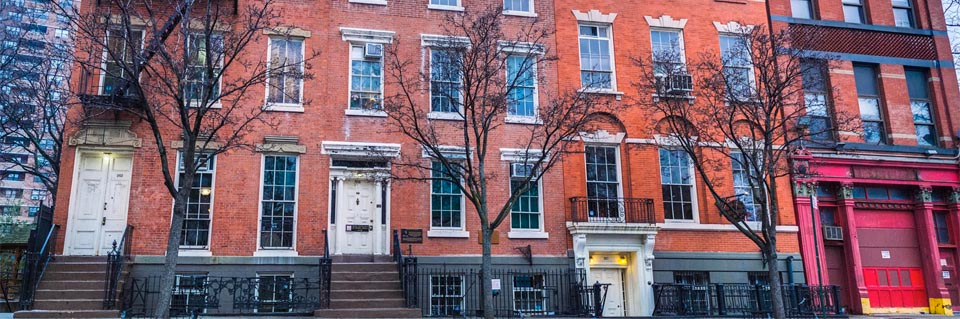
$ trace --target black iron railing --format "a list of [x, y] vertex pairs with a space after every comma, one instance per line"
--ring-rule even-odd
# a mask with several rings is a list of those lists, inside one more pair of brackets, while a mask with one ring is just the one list
[[416, 307], [418, 303], [417, 298], [417, 257], [403, 257], [402, 248], [400, 244], [399, 231], [393, 230], [393, 256], [398, 268], [399, 278], [405, 302], [405, 306], [409, 308]]
[[54, 247], [57, 241], [57, 237], [59, 225], [43, 223], [38, 222], [38, 226], [32, 233], [30, 246], [24, 260], [24, 267], [20, 287], [20, 306], [24, 311], [32, 308], [36, 290], [50, 260], [53, 254]]
[[641, 198], [604, 198], [570, 197], [571, 207], [571, 221], [578, 222], [619, 223], [644, 223], [651, 224], [655, 223], [654, 207], [654, 203], [653, 199]]
[[107, 268], [104, 288], [103, 303], [103, 309], [114, 309], [118, 303], [118, 294], [124, 268], [125, 261], [130, 258], [130, 242], [134, 228], [133, 226], [127, 225], [119, 242], [113, 241], [111, 250], [107, 256]]
[[318, 267], [319, 283], [319, 303], [318, 308], [323, 309], [329, 308], [330, 304], [332, 272], [332, 260], [329, 256], [329, 247], [327, 230], [323, 230], [324, 238], [324, 253], [323, 257], [319, 259]]
[[132, 80], [123, 78], [102, 76], [103, 70], [96, 70], [96, 72], [85, 67], [80, 73], [80, 77], [78, 95], [80, 101], [84, 107], [100, 108], [105, 109], [117, 109], [136, 108], [143, 105], [142, 97], [137, 90], [137, 86]]
[[[772, 303], [769, 285], [737, 284], [716, 284], [696, 285], [674, 284], [653, 284], [655, 303], [654, 316], [701, 316], [766, 317], [772, 314]], [[810, 286], [799, 284], [782, 286], [785, 309], [789, 317], [818, 317], [841, 316], [845, 311], [840, 303], [839, 286]]]
[[[273, 315], [279, 316], [302, 315], [313, 315], [314, 311], [329, 305], [329, 297], [323, 295], [323, 287], [330, 284], [324, 278], [309, 277], [273, 276], [247, 277], [211, 277], [203, 275], [181, 276], [176, 279], [170, 315], [174, 317], [226, 316]], [[130, 279], [124, 294], [123, 313], [125, 317], [152, 317], [161, 290], [160, 277], [135, 277]]]
[[18, 298], [19, 292], [19, 279], [16, 278], [16, 273], [11, 271], [2, 271], [0, 274], [0, 297], [2, 297], [3, 304], [0, 308], [5, 312], [9, 312], [11, 313], [17, 310], [16, 303], [16, 298]]

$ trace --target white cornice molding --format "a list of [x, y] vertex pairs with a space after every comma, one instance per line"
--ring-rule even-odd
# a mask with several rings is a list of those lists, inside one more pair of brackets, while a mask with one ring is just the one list
[[392, 43], [395, 32], [383, 30], [365, 29], [356, 28], [340, 27], [340, 31], [342, 36], [343, 41], [353, 42], [376, 43], [387, 44]]
[[587, 12], [583, 12], [578, 10], [574, 10], [572, 11], [577, 20], [583, 22], [590, 22], [599, 23], [612, 24], [617, 16], [617, 13], [613, 13], [605, 14], [596, 9], [592, 9]]
[[599, 130], [592, 132], [580, 132], [579, 135], [581, 140], [586, 143], [593, 143], [616, 144], [620, 144], [624, 139], [626, 134], [621, 132], [622, 133], [611, 134], [605, 130]]
[[731, 21], [724, 24], [714, 21], [713, 23], [719, 33], [740, 34], [748, 34], [752, 32], [755, 27], [754, 25], [742, 25], [736, 21]]
[[[449, 159], [459, 160], [466, 159], [466, 148], [461, 146], [440, 145], [436, 146], [440, 154], [438, 154]], [[424, 146], [421, 153], [423, 158], [430, 158], [435, 159], [439, 156], [434, 155], [433, 151], [425, 147]], [[471, 156], [473, 151], [471, 150]]]
[[541, 55], [545, 54], [546, 50], [545, 46], [540, 43], [521, 42], [513, 41], [502, 41], [502, 40], [497, 42], [500, 50], [507, 53], [524, 54], [534, 54]]
[[396, 158], [400, 156], [401, 144], [385, 143], [346, 142], [344, 141], [323, 141], [321, 147], [321, 154], [329, 155], [333, 157], [345, 157], [380, 158]]
[[644, 16], [647, 23], [652, 27], [668, 28], [679, 29], [683, 29], [688, 20], [686, 19], [681, 19], [677, 20], [668, 15], [664, 15], [656, 18], [649, 16]]
[[544, 157], [542, 150], [537, 149], [533, 150], [513, 148], [500, 148], [501, 156], [501, 161], [516, 162], [525, 162], [536, 161], [542, 158], [545, 162], [549, 160], [549, 154]]
[[421, 34], [421, 45], [424, 47], [470, 47], [470, 39], [466, 37], [456, 36], [441, 35], [427, 34]]

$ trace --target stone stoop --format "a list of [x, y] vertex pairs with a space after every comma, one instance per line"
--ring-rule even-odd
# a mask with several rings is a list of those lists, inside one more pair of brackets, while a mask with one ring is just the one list
[[48, 265], [35, 294], [33, 310], [14, 312], [14, 318], [120, 318], [119, 310], [103, 310], [103, 300], [107, 269], [107, 261], [105, 257], [55, 256]]
[[331, 280], [331, 292], [330, 309], [315, 310], [314, 317], [325, 318], [417, 318], [421, 317], [421, 310], [417, 308], [405, 308], [399, 276], [395, 263], [382, 261], [372, 262], [335, 262], [332, 267]]

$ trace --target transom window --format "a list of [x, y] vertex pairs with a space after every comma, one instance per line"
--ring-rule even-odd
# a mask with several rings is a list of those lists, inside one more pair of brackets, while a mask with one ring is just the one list
[[538, 183], [534, 181], [525, 182], [525, 180], [533, 170], [531, 165], [519, 163], [511, 163], [511, 179], [510, 184], [511, 194], [515, 193], [527, 183], [531, 186], [528, 190], [521, 194], [512, 207], [511, 212], [511, 228], [516, 229], [539, 230], [541, 226], [540, 219], [541, 214]]
[[615, 86], [614, 82], [613, 61], [613, 49], [611, 39], [611, 31], [609, 26], [585, 25], [579, 25], [579, 38], [581, 77], [582, 87], [594, 89], [613, 89]]
[[461, 229], [463, 226], [462, 220], [463, 216], [462, 197], [462, 193], [456, 183], [449, 180], [449, 168], [445, 166], [440, 162], [432, 162], [432, 169], [431, 194], [431, 226], [434, 228], [440, 228]]
[[866, 143], [879, 144], [886, 144], [885, 126], [881, 109], [881, 101], [878, 87], [876, 71], [875, 67], [871, 65], [854, 64], [854, 73], [863, 129], [864, 140]]
[[381, 110], [383, 90], [382, 83], [382, 59], [378, 56], [371, 56], [367, 51], [365, 45], [351, 45], [350, 50], [351, 69], [350, 70], [350, 103], [349, 108], [355, 110]]
[[533, 4], [533, 0], [504, 0], [504, 11], [509, 13], [510, 12], [516, 12], [531, 13], [534, 11]]
[[618, 162], [618, 152], [616, 147], [598, 146], [585, 146], [586, 164], [586, 180], [588, 203], [588, 217], [591, 221], [612, 220], [620, 220], [624, 217], [620, 205], [619, 197], [620, 188]]
[[268, 66], [270, 70], [268, 81], [268, 102], [278, 104], [301, 104], [303, 80], [303, 39], [299, 38], [270, 38], [270, 50]]
[[850, 23], [866, 23], [866, 17], [865, 17], [863, 0], [842, 0], [842, 4], [844, 16], [844, 21]]
[[[198, 248], [202, 249], [207, 248], [209, 243], [212, 209], [213, 187], [213, 181], [215, 173], [215, 168], [214, 157], [209, 157], [206, 155], [198, 155], [195, 161], [205, 160], [206, 162], [198, 168], [194, 177], [193, 184], [189, 192], [187, 202], [186, 215], [183, 222], [180, 245], [183, 248]], [[184, 169], [182, 157], [178, 162], [179, 174], [178, 183], [178, 187], [182, 189], [185, 178], [183, 177]]]
[[455, 317], [462, 315], [464, 311], [464, 278], [461, 276], [430, 276], [430, 316]]
[[651, 29], [652, 50], [655, 73], [664, 75], [677, 74], [681, 74], [685, 72], [685, 57], [681, 30], [673, 29]]
[[291, 303], [293, 302], [293, 275], [282, 275], [274, 274], [266, 275], [258, 274], [257, 297], [260, 302], [257, 308], [257, 313], [283, 313], [292, 311]]
[[431, 111], [436, 112], [459, 112], [460, 110], [462, 83], [462, 78], [460, 70], [462, 59], [457, 52], [450, 50], [445, 50], [435, 49], [431, 51], [431, 83]]
[[665, 219], [672, 220], [694, 220], [694, 180], [692, 176], [692, 163], [686, 153], [681, 150], [659, 149], [662, 191]]
[[720, 39], [721, 57], [723, 65], [723, 75], [726, 83], [728, 96], [737, 99], [748, 99], [753, 95], [754, 79], [753, 68], [750, 45], [748, 40], [745, 35], [720, 35]]
[[732, 152], [731, 157], [735, 194], [740, 201], [744, 204], [746, 210], [745, 221], [756, 221], [758, 212], [762, 212], [762, 205], [755, 200], [763, 196], [758, 173], [752, 169], [743, 153], [737, 152]]
[[[219, 35], [210, 35], [209, 40], [210, 49], [207, 47], [208, 37], [202, 34], [189, 34], [187, 43], [189, 55], [188, 68], [186, 76], [186, 84], [185, 101], [190, 102], [199, 103], [193, 106], [205, 106], [206, 102], [214, 102], [219, 99], [221, 80], [220, 75], [222, 71], [223, 43], [223, 37]], [[215, 85], [211, 85], [213, 81], [217, 81]], [[210, 67], [206, 66], [209, 59]], [[209, 88], [209, 92], [205, 92]]]
[[133, 66], [135, 57], [139, 52], [142, 46], [143, 31], [137, 30], [133, 30], [128, 34], [121, 30], [112, 29], [107, 31], [105, 52], [104, 53], [104, 67], [100, 90], [100, 95], [129, 95], [133, 93], [136, 86], [129, 83], [132, 79], [132, 75], [129, 72]]
[[297, 168], [298, 157], [294, 155], [266, 155], [264, 159], [262, 207], [260, 237], [260, 244], [262, 249], [293, 249], [295, 218], [297, 199]]
[[923, 146], [938, 146], [937, 132], [932, 112], [927, 83], [928, 76], [926, 71], [922, 69], [912, 68], [905, 68], [908, 92], [918, 145]]
[[910, 192], [900, 188], [893, 187], [871, 186], [863, 187], [865, 186], [854, 186], [852, 190], [854, 199], [880, 200], [882, 201], [889, 200], [902, 201], [911, 200]]
[[912, 5], [912, 0], [891, 0], [892, 4], [895, 24], [896, 26], [901, 27], [913, 28], [915, 25], [913, 10]]
[[537, 89], [535, 64], [536, 60], [534, 57], [524, 56], [509, 56], [507, 59], [507, 79], [509, 87], [508, 94], [508, 115], [515, 116], [523, 116], [532, 117], [536, 115], [536, 107], [537, 103], [536, 94]]

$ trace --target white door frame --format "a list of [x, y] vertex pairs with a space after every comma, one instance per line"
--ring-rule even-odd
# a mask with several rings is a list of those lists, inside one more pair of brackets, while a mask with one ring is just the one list
[[[332, 255], [342, 255], [341, 239], [346, 236], [345, 225], [340, 225], [344, 213], [342, 204], [346, 202], [346, 195], [344, 191], [344, 181], [348, 180], [363, 179], [369, 180], [375, 183], [375, 193], [373, 199], [385, 207], [386, 212], [385, 217], [379, 210], [374, 214], [373, 237], [373, 255], [390, 255], [390, 239], [391, 199], [391, 182], [389, 172], [389, 167], [372, 169], [358, 168], [331, 167], [330, 172], [331, 183], [336, 183], [336, 213], [333, 209], [328, 203], [328, 230], [335, 230], [332, 232], [328, 231], [328, 238], [332, 247]], [[336, 215], [336, 220], [329, 218], [332, 214]], [[381, 191], [385, 186], [386, 192]], [[387, 219], [381, 221], [383, 217]]]
[[[75, 151], [71, 184], [70, 195], [64, 239], [63, 255], [73, 255], [72, 241], [74, 228], [75, 228], [73, 215], [76, 210], [76, 206], [78, 203], [77, 188], [77, 184], [79, 176], [79, 165], [83, 154], [92, 153], [100, 153], [109, 152], [114, 154], [118, 153], [126, 155], [131, 158], [131, 172], [133, 169], [134, 152], [130, 148], [122, 147], [117, 148], [107, 147], [77, 147]], [[128, 205], [123, 224], [127, 223], [129, 216], [129, 203], [130, 197], [128, 192], [127, 201], [128, 199]], [[96, 249], [99, 249], [99, 245], [95, 245]]]

